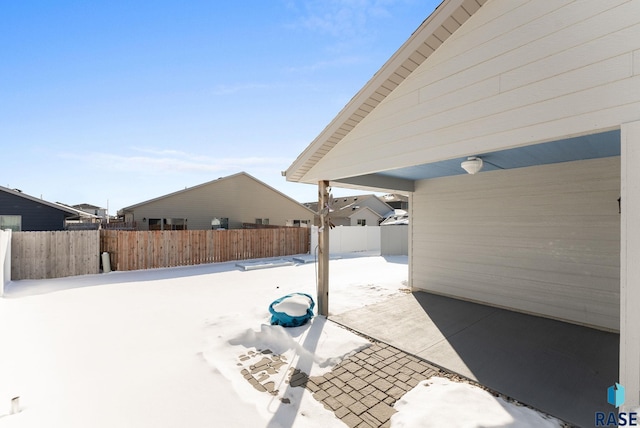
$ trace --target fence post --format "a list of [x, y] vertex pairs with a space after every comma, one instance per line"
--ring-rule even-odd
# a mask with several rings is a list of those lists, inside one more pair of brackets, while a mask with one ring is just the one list
[[5, 286], [11, 279], [11, 242], [12, 230], [0, 230], [0, 297], [4, 296], [4, 290]]

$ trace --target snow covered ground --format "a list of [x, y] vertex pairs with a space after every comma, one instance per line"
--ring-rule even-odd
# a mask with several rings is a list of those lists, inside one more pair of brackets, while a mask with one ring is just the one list
[[[273, 300], [295, 291], [315, 295], [315, 263], [244, 271], [233, 263], [217, 264], [46, 280], [11, 282], [5, 299], [0, 299], [0, 427], [191, 427], [322, 427], [345, 426], [302, 388], [291, 388], [285, 381], [293, 366], [313, 376], [324, 374], [350, 354], [370, 345], [366, 340], [320, 317], [301, 327], [287, 329], [269, 324], [268, 306]], [[535, 412], [501, 401], [478, 388], [432, 379], [426, 388], [422, 383], [396, 403], [397, 414], [392, 418], [392, 427], [439, 426], [427, 424], [447, 415], [461, 415], [462, 426], [540, 426], [549, 422]], [[389, 298], [406, 288], [407, 257], [345, 257], [331, 261], [330, 311], [335, 314]], [[244, 378], [243, 372], [266, 355], [282, 355], [272, 368], [270, 391], [260, 391]], [[20, 413], [11, 414], [11, 398], [20, 396]], [[455, 426], [449, 418], [446, 426]]]

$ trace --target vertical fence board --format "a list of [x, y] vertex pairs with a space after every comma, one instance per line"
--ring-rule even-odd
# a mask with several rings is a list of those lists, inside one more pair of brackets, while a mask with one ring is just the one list
[[100, 273], [100, 253], [105, 252], [109, 253], [112, 270], [133, 270], [190, 265], [248, 259], [274, 257], [305, 253], [309, 251], [310, 234], [308, 228], [267, 228], [261, 229], [156, 231], [92, 230], [49, 232], [17, 232], [12, 235], [12, 279], [38, 279]]
[[97, 230], [85, 230], [81, 231], [55, 231], [33, 232], [16, 232], [12, 234], [12, 269], [11, 276], [12, 280], [57, 278], [61, 277], [99, 273], [99, 261], [100, 237]]
[[152, 231], [125, 231], [101, 230], [100, 252], [106, 251], [111, 254], [112, 266], [113, 270], [130, 270], [160, 268], [259, 258], [274, 257], [304, 253], [308, 252], [310, 236], [308, 228], [270, 228], [266, 229], [202, 230]]

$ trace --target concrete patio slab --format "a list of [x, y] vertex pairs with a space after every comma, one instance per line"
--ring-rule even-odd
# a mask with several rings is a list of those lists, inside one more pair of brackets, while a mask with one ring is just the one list
[[606, 401], [606, 388], [618, 380], [619, 335], [562, 322], [422, 292], [416, 292], [342, 314], [329, 317], [334, 321], [468, 378], [524, 403], [579, 426], [594, 426], [594, 412], [614, 410]]

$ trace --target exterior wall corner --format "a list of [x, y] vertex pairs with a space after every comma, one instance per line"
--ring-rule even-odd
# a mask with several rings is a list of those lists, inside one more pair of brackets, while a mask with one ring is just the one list
[[640, 120], [621, 125], [621, 232], [620, 311], [620, 382], [626, 389], [626, 399], [623, 409], [632, 409], [640, 407], [640, 330], [638, 326], [640, 322], [640, 269], [640, 224], [637, 220], [640, 216]]

